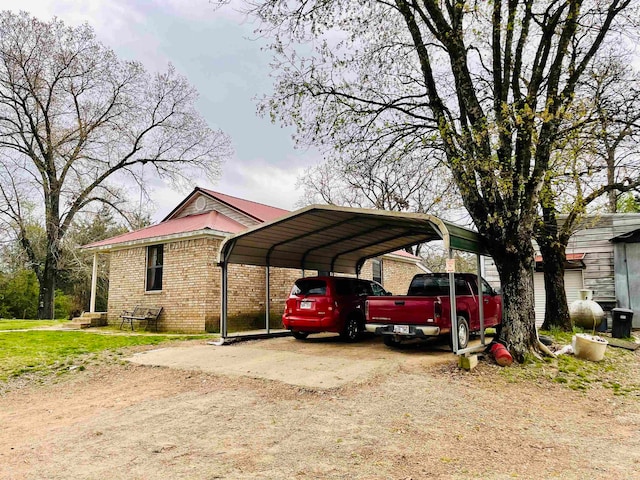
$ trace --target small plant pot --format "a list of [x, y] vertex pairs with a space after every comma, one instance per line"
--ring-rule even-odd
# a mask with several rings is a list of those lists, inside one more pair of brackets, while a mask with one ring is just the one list
[[608, 343], [604, 338], [597, 336], [586, 334], [575, 334], [572, 340], [573, 348], [575, 356], [579, 358], [597, 362], [603, 360]]

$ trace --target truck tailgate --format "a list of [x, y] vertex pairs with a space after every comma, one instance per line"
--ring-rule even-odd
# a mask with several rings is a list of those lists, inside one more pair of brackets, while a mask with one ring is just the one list
[[434, 314], [434, 301], [433, 297], [410, 296], [386, 296], [382, 297], [368, 297], [367, 322], [374, 323], [383, 323], [414, 324], [419, 325], [433, 322]]

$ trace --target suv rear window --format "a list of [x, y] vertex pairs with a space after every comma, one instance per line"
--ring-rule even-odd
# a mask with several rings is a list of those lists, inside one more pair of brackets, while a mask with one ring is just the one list
[[326, 295], [327, 287], [325, 280], [310, 279], [308, 280], [302, 279], [296, 281], [292, 290], [291, 294], [300, 296], [319, 295]]

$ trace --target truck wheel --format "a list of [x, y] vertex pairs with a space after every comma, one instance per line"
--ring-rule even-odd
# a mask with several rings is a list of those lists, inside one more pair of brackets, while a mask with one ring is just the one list
[[[467, 347], [469, 342], [470, 332], [468, 323], [465, 317], [461, 316], [457, 316], [458, 330], [458, 349], [463, 349]], [[453, 344], [451, 336], [449, 336], [449, 345], [453, 350]]]
[[383, 341], [386, 346], [391, 347], [398, 347], [401, 345], [401, 341], [396, 339], [397, 338], [393, 335], [383, 335]]
[[308, 332], [292, 331], [292, 335], [295, 339], [302, 340], [307, 338], [309, 334]]
[[341, 334], [342, 340], [349, 342], [353, 342], [357, 341], [360, 335], [360, 325], [357, 317], [353, 316], [347, 319], [344, 330]]

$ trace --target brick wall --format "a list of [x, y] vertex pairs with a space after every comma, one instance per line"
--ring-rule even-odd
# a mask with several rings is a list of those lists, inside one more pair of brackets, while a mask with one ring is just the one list
[[[382, 284], [385, 289], [396, 295], [406, 295], [409, 285], [414, 275], [420, 273], [425, 273], [411, 259], [382, 257]], [[372, 259], [365, 262], [362, 268], [360, 277], [371, 280], [373, 277], [373, 270]]]
[[[219, 331], [221, 310], [221, 269], [217, 265], [221, 239], [203, 238], [164, 243], [163, 274], [163, 290], [145, 293], [146, 259], [146, 247], [138, 247], [112, 252], [110, 256], [110, 272], [108, 310], [108, 322], [118, 324], [121, 311], [138, 305], [149, 306], [162, 306], [163, 310], [158, 323], [159, 330], [189, 332]], [[230, 265], [228, 272], [228, 332], [265, 328], [265, 319], [266, 274], [265, 267], [242, 265]], [[280, 328], [285, 301], [295, 280], [302, 276], [302, 272], [297, 269], [270, 268], [270, 328]], [[412, 261], [383, 257], [383, 286], [395, 294], [405, 294], [413, 274], [422, 272]], [[361, 278], [372, 279], [372, 261], [366, 261], [361, 272]], [[305, 276], [317, 275], [316, 271], [306, 271]]]
[[217, 264], [220, 240], [206, 238], [177, 241], [164, 244], [163, 267], [163, 289], [159, 291], [145, 292], [146, 260], [146, 247], [139, 247], [111, 252], [110, 257], [110, 278], [109, 285], [108, 318], [109, 323], [118, 323], [121, 310], [132, 309], [135, 305], [152, 306], [163, 306], [163, 311], [159, 319], [158, 326], [160, 330], [191, 332], [204, 332], [206, 324], [214, 321], [220, 310], [220, 273]]
[[[166, 243], [164, 247], [163, 270], [163, 289], [159, 291], [145, 292], [146, 261], [146, 246], [111, 252], [108, 309], [108, 321], [112, 324], [119, 324], [122, 310], [131, 310], [135, 305], [150, 306], [162, 306], [163, 310], [158, 323], [159, 330], [189, 332], [219, 331], [221, 310], [221, 268], [217, 266], [220, 244], [220, 239], [195, 239]], [[230, 265], [228, 272], [228, 315], [230, 331], [263, 328], [265, 324], [265, 292], [266, 276], [264, 267], [243, 265]], [[272, 268], [270, 274], [271, 328], [279, 328], [285, 301], [295, 280], [301, 276], [301, 270]], [[306, 272], [307, 276], [317, 272]]]
[[[241, 330], [260, 329], [265, 328], [266, 320], [265, 310], [266, 306], [266, 267], [245, 265], [236, 265], [230, 264], [228, 271], [228, 328], [230, 332]], [[301, 277], [301, 270], [295, 269], [270, 268], [270, 328], [283, 328], [281, 319], [285, 303], [295, 280]], [[307, 276], [316, 274], [316, 272], [306, 272]]]

